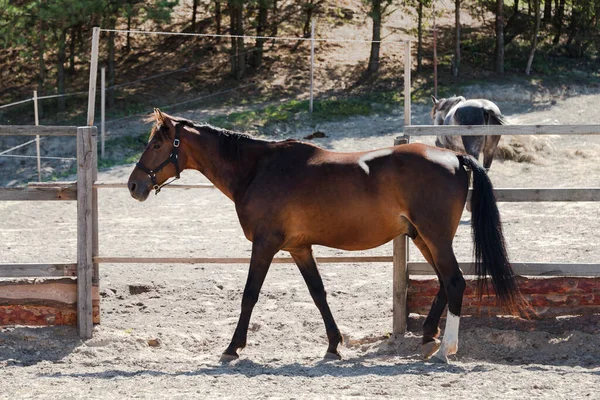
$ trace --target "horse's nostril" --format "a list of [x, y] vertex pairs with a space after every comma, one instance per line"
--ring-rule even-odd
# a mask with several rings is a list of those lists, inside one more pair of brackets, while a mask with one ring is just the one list
[[134, 182], [130, 182], [132, 183], [129, 183], [129, 190], [132, 192], [134, 192], [136, 188], [136, 184]]

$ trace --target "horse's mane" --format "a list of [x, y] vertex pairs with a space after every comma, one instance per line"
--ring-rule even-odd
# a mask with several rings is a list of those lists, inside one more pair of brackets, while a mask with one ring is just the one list
[[172, 121], [176, 123], [180, 123], [184, 126], [190, 127], [201, 133], [204, 132], [208, 132], [214, 134], [218, 137], [218, 150], [221, 157], [230, 162], [234, 162], [243, 158], [243, 146], [239, 145], [250, 142], [264, 142], [263, 140], [257, 139], [248, 134], [233, 131], [213, 126], [207, 123], [196, 123], [187, 119], [177, 117], [173, 117]]
[[444, 111], [448, 112], [453, 106], [462, 101], [466, 101], [465, 97], [453, 95], [452, 97], [440, 99], [438, 103], [433, 106], [430, 114], [431, 118], [435, 118], [436, 111]]

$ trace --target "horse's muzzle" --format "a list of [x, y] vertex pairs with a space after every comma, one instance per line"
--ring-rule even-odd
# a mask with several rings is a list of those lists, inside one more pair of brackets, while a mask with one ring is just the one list
[[148, 197], [152, 186], [142, 183], [136, 182], [136, 180], [130, 179], [128, 183], [128, 188], [132, 197], [137, 200], [141, 202], [145, 201]]

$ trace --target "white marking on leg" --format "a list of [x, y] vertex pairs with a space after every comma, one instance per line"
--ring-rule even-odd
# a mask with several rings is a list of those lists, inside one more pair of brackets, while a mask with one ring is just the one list
[[458, 337], [460, 317], [455, 315], [448, 310], [446, 321], [446, 325], [442, 342], [441, 346], [439, 351], [433, 356], [447, 363], [447, 356], [449, 355], [456, 354], [458, 347]]
[[367, 166], [367, 162], [373, 160], [373, 159], [385, 156], [392, 154], [392, 149], [380, 149], [382, 150], [378, 150], [371, 152], [370, 152], [361, 156], [358, 161], [358, 165], [368, 174], [370, 173], [370, 169], [368, 165]]

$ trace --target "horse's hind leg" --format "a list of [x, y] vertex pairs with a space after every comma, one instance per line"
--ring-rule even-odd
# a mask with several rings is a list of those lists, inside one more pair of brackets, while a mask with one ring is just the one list
[[447, 304], [447, 297], [443, 281], [436, 268], [433, 258], [429, 249], [423, 240], [420, 236], [416, 236], [413, 241], [428, 262], [436, 272], [440, 285], [439, 291], [433, 301], [431, 309], [423, 325], [422, 351], [424, 359], [428, 359], [440, 348], [440, 342], [438, 338], [440, 334], [439, 323], [442, 314]]
[[448, 362], [447, 356], [457, 353], [458, 347], [458, 334], [462, 303], [463, 296], [466, 284], [459, 267], [450, 243], [449, 241], [448, 245], [441, 248], [435, 248], [430, 246], [437, 271], [441, 277], [448, 301], [448, 311], [446, 319], [446, 325], [440, 349], [432, 356], [443, 362]]
[[326, 292], [313, 255], [311, 247], [303, 247], [305, 248], [291, 250], [290, 253], [297, 265], [307, 285], [312, 298], [320, 312], [324, 322], [329, 343], [325, 358], [333, 358], [340, 359], [341, 357], [338, 351], [338, 346], [342, 341], [342, 337], [326, 300]]
[[502, 135], [494, 135], [492, 136], [485, 136], [485, 142], [483, 152], [483, 165], [488, 171], [493, 161], [497, 146]]
[[261, 240], [255, 240], [252, 247], [252, 252], [249, 271], [242, 299], [241, 312], [237, 326], [230, 344], [221, 357], [221, 361], [229, 361], [238, 358], [238, 350], [246, 347], [247, 334], [250, 318], [254, 307], [258, 300], [259, 294], [264, 281], [273, 258], [279, 248], [277, 246]]

